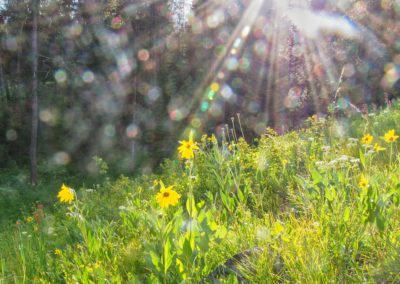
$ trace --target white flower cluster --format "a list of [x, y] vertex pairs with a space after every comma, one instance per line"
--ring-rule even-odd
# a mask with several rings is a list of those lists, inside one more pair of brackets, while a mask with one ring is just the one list
[[322, 161], [318, 161], [314, 164], [316, 165], [318, 169], [328, 169], [341, 168], [350, 166], [357, 165], [360, 163], [360, 159], [345, 155], [341, 155], [341, 156], [335, 159], [328, 162]]
[[184, 30], [188, 23], [189, 15], [191, 14], [192, 10], [193, 0], [169, 0], [168, 3], [168, 7], [171, 14], [172, 20], [174, 27], [175, 31], [180, 31]]

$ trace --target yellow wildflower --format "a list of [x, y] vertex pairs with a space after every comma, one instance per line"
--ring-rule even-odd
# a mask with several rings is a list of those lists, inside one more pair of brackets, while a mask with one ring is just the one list
[[61, 256], [62, 252], [60, 249], [56, 248], [54, 251], [54, 254], [58, 256]]
[[33, 220], [33, 217], [30, 216], [26, 218], [26, 222], [29, 223], [33, 222], [34, 218]]
[[70, 203], [74, 200], [75, 196], [74, 190], [73, 189], [69, 187], [64, 184], [62, 184], [62, 185], [59, 192], [57, 196], [60, 202], [69, 203]]
[[178, 142], [181, 144], [178, 148], [178, 150], [180, 154], [182, 159], [190, 159], [194, 158], [194, 150], [198, 149], [198, 147], [195, 142], [194, 143], [191, 134], [189, 140], [190, 141], [183, 140]]
[[386, 150], [387, 149], [382, 147], [377, 143], [375, 143], [373, 148], [375, 152], [378, 152]]
[[391, 130], [390, 130], [385, 134], [383, 138], [384, 138], [385, 141], [389, 143], [395, 142], [399, 137], [400, 136], [395, 135], [395, 130], [393, 129]]
[[361, 175], [359, 182], [359, 187], [362, 189], [367, 189], [369, 187], [369, 183], [367, 179], [363, 176], [365, 175]]
[[370, 134], [366, 134], [362, 137], [361, 142], [361, 143], [367, 145], [371, 144], [373, 140], [373, 136]]
[[280, 234], [284, 229], [284, 228], [281, 223], [277, 222], [273, 225], [273, 226], [272, 230], [275, 235]]
[[218, 143], [216, 138], [214, 134], [212, 134], [208, 139], [209, 142], [213, 144], [217, 144]]
[[170, 186], [166, 188], [165, 187], [162, 181], [160, 179], [160, 184], [161, 188], [159, 193], [157, 194], [156, 198], [158, 203], [161, 208], [166, 208], [171, 205], [173, 206], [177, 204], [181, 196], [175, 191], [171, 189], [174, 186]]

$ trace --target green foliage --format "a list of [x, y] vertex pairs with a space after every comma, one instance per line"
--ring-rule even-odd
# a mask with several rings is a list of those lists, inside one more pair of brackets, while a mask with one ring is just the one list
[[[311, 118], [306, 129], [279, 136], [270, 129], [251, 146], [242, 139], [229, 143], [220, 143], [213, 137], [202, 137], [193, 160], [168, 160], [164, 162], [158, 175], [145, 175], [134, 179], [124, 176], [114, 179], [107, 176], [107, 165], [99, 158], [95, 159], [100, 173], [94, 186], [82, 186], [76, 189], [77, 197], [71, 205], [54, 203], [60, 183], [78, 184], [79, 180], [69, 177], [64, 170], [41, 166], [43, 172], [56, 177], [53, 183], [39, 185], [51, 198], [44, 203], [38, 191], [32, 191], [27, 199], [36, 205], [20, 210], [16, 205], [2, 211], [4, 222], [0, 235], [0, 282], [11, 283], [75, 282], [84, 283], [193, 283], [219, 281], [223, 283], [236, 283], [247, 279], [250, 283], [277, 282], [312, 283], [397, 282], [399, 278], [400, 224], [399, 214], [400, 192], [398, 139], [390, 144], [381, 137], [392, 128], [398, 133], [398, 107], [361, 119], [357, 118], [346, 123], [352, 127], [344, 131], [337, 131], [340, 121]], [[7, 203], [26, 204], [21, 200], [28, 191], [20, 188], [28, 181], [22, 176], [5, 173], [0, 178], [3, 209]], [[160, 189], [161, 180], [166, 187], [171, 186], [181, 196], [177, 205], [161, 209], [155, 198]], [[363, 145], [361, 139], [367, 132], [373, 135], [372, 143]], [[386, 149], [379, 151], [373, 149], [375, 143]]]

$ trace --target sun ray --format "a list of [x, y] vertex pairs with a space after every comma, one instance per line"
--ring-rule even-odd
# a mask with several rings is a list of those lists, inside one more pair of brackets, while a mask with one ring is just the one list
[[252, 0], [243, 15], [240, 21], [235, 28], [227, 43], [223, 53], [220, 54], [215, 60], [215, 61], [208, 70], [207, 74], [194, 92], [193, 98], [188, 108], [190, 113], [198, 114], [199, 112], [198, 106], [201, 99], [205, 91], [221, 68], [221, 67], [229, 52], [231, 52], [233, 46], [238, 37], [243, 41], [247, 38], [249, 32], [251, 27], [255, 20], [260, 10], [260, 8], [263, 2], [262, 0]]

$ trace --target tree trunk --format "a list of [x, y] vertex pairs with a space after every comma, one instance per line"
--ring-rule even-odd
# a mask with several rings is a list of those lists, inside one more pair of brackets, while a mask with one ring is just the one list
[[32, 0], [33, 21], [32, 30], [32, 125], [31, 132], [30, 155], [30, 170], [31, 184], [36, 185], [37, 183], [37, 150], [38, 128], [38, 80], [37, 76], [38, 66], [38, 18], [39, 4], [40, 0]]

